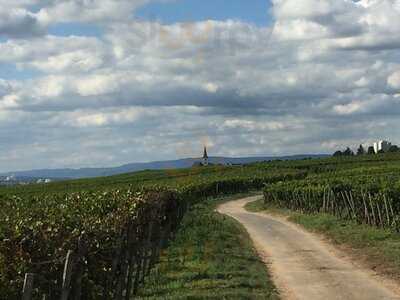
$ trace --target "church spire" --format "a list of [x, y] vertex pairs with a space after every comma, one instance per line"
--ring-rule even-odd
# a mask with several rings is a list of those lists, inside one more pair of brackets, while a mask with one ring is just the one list
[[205, 145], [204, 150], [203, 159], [208, 158], [207, 149]]
[[208, 166], [209, 162], [208, 163], [208, 158], [207, 149], [205, 145], [204, 149], [203, 160], [203, 166]]

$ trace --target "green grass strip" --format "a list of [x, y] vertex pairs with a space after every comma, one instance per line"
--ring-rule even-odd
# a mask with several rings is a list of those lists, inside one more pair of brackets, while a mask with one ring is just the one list
[[267, 272], [266, 266], [259, 258], [247, 233], [241, 225], [230, 217], [223, 216], [215, 212], [217, 201], [208, 201], [192, 208], [184, 218], [183, 223], [174, 240], [163, 254], [160, 263], [152, 273], [140, 295], [139, 299], [279, 299], [275, 288]]

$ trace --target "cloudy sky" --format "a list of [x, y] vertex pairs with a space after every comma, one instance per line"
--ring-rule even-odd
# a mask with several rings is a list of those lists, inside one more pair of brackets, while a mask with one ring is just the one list
[[109, 166], [138, 161], [162, 160], [201, 155], [203, 143], [207, 144], [212, 155], [238, 156], [307, 153], [331, 153], [339, 147], [371, 142], [381, 137], [400, 143], [400, 0], [173, 0], [0, 0], [0, 171], [6, 171], [37, 168]]

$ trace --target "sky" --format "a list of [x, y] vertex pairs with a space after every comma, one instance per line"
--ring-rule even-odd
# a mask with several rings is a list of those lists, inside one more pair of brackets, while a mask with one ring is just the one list
[[331, 153], [340, 148], [369, 144], [378, 139], [386, 139], [400, 144], [399, 118], [400, 110], [400, 0], [228, 0], [0, 0], [0, 172], [40, 168], [89, 167], [112, 166], [128, 163], [202, 156], [202, 145], [208, 145], [209, 155], [238, 156], [281, 155], [307, 153]]

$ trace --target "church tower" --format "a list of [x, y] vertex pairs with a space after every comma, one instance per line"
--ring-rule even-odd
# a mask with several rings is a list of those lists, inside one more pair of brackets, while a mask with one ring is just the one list
[[207, 149], [205, 146], [204, 149], [203, 160], [202, 162], [203, 166], [208, 166], [209, 164], [208, 158]]

